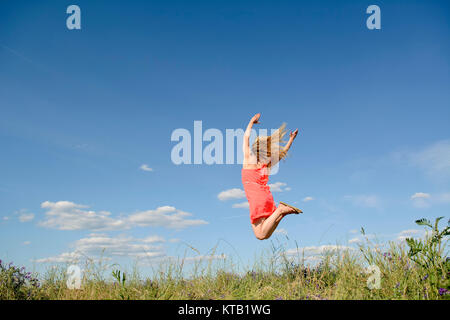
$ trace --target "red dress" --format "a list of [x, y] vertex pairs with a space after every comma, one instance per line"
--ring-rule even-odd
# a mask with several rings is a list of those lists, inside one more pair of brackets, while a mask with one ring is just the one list
[[269, 178], [267, 166], [265, 163], [262, 167], [255, 169], [242, 169], [242, 181], [248, 202], [249, 202], [250, 216], [251, 223], [254, 223], [258, 219], [264, 217], [268, 217], [276, 210], [276, 206], [273, 197], [271, 193], [270, 188], [267, 184]]

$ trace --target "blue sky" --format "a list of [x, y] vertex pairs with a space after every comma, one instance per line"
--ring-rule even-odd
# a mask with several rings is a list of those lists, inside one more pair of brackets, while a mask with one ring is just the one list
[[[275, 128], [285, 121], [289, 129], [301, 129], [287, 160], [281, 164], [279, 173], [272, 177], [274, 199], [295, 204], [304, 210], [304, 215], [286, 217], [275, 237], [289, 236], [287, 248], [328, 245], [356, 246], [360, 226], [384, 240], [394, 240], [405, 235], [419, 235], [414, 219], [450, 215], [450, 9], [447, 1], [126, 1], [10, 1], [0, 4], [0, 258], [37, 269], [75, 255], [76, 250], [95, 256], [103, 245], [111, 249], [111, 258], [125, 264], [143, 255], [147, 261], [163, 257], [198, 256], [186, 243], [205, 255], [219, 242], [218, 252], [236, 256], [251, 264], [256, 252], [271, 246], [269, 241], [257, 241], [252, 232], [247, 209], [232, 207], [245, 201], [240, 192], [228, 192], [241, 186], [240, 165], [174, 165], [170, 157], [172, 148], [171, 133], [179, 127], [193, 132], [194, 120], [202, 120], [204, 130], [212, 127], [220, 130], [244, 128], [252, 115], [262, 113], [260, 128]], [[66, 7], [75, 3], [81, 8], [82, 30], [66, 29]], [[366, 7], [376, 3], [381, 9], [381, 30], [366, 29]], [[151, 172], [139, 168], [146, 163]]]

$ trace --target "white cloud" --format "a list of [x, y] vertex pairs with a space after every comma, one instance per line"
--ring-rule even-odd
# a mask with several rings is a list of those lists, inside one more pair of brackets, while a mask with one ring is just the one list
[[[79, 240], [72, 244], [74, 250], [70, 252], [65, 252], [59, 255], [35, 260], [35, 262], [42, 263], [63, 263], [68, 262], [72, 263], [87, 259], [91, 259], [96, 260], [102, 258], [102, 259], [111, 260], [111, 257], [125, 257], [137, 259], [142, 258], [157, 258], [166, 256], [165, 252], [162, 246], [158, 245], [152, 245], [148, 244], [148, 238], [142, 239], [138, 239], [131, 237], [126, 237], [122, 236], [116, 237], [111, 237], [104, 235], [91, 234], [87, 237]], [[158, 243], [165, 239], [157, 237]]]
[[[361, 235], [352, 236], [354, 237], [347, 241], [350, 244], [358, 244], [366, 242], [367, 240], [376, 239], [376, 234], [363, 234], [365, 235], [359, 234]], [[351, 233], [355, 234], [359, 231], [355, 230], [351, 230], [355, 232], [351, 232]]]
[[407, 229], [409, 230], [404, 230], [398, 233], [397, 236], [396, 240], [398, 241], [402, 241], [406, 239], [406, 238], [410, 238], [414, 236], [420, 235], [424, 235], [424, 231], [423, 230], [411, 229]]
[[161, 250], [161, 246], [149, 245], [145, 239], [137, 239], [130, 237], [120, 237], [114, 238], [106, 236], [96, 236], [94, 235], [90, 237], [81, 239], [75, 242], [75, 248], [87, 255], [98, 255], [104, 252], [104, 253], [118, 256], [132, 256], [149, 255], [153, 256], [155, 252], [159, 252]]
[[426, 208], [434, 204], [445, 204], [450, 203], [450, 193], [443, 193], [435, 195], [428, 194], [428, 193], [427, 193], [420, 192], [413, 194], [410, 199], [411, 199], [413, 206], [417, 207], [418, 208]]
[[85, 258], [80, 252], [66, 252], [56, 256], [38, 259], [32, 260], [33, 261], [39, 263], [75, 263]]
[[143, 171], [145, 171], [149, 172], [153, 171], [153, 169], [147, 166], [149, 165], [145, 164], [142, 164], [139, 169]]
[[348, 241], [349, 244], [357, 243], [361, 243], [362, 241], [363, 240], [357, 237], [355, 238], [353, 238]]
[[442, 140], [444, 141], [439, 141], [417, 152], [411, 153], [407, 155], [411, 163], [416, 166], [423, 168], [427, 173], [433, 176], [450, 176], [450, 140]]
[[[360, 235], [352, 238], [347, 242], [350, 244], [358, 244], [366, 242], [366, 238], [369, 240], [376, 240], [375, 246], [382, 246], [386, 245], [390, 241], [402, 241], [407, 238], [415, 236], [422, 236], [426, 233], [422, 230], [412, 229], [408, 229], [392, 234], [370, 234]], [[377, 242], [380, 241], [380, 237], [384, 239], [381, 243]]]
[[429, 206], [430, 204], [431, 203], [427, 200], [432, 196], [430, 194], [421, 192], [420, 192], [413, 194], [410, 198], [412, 201], [414, 206], [418, 208], [424, 208]]
[[127, 229], [138, 226], [145, 227], [162, 227], [180, 229], [192, 226], [207, 224], [204, 220], [196, 220], [188, 219], [191, 214], [177, 209], [170, 206], [163, 206], [156, 209], [138, 212], [119, 218], [111, 217], [111, 213], [106, 211], [97, 211], [88, 210], [88, 206], [66, 201], [51, 202], [46, 201], [41, 204], [41, 207], [47, 210], [44, 220], [39, 222], [39, 226], [62, 230], [116, 230]]
[[141, 240], [146, 243], [150, 243], [165, 242], [165, 239], [159, 236], [150, 236]]
[[77, 204], [69, 201], [62, 201], [54, 202], [46, 201], [41, 204], [42, 208], [48, 210], [45, 214], [46, 218], [44, 221], [39, 222], [39, 225], [44, 227], [62, 230], [98, 230], [119, 229], [128, 227], [124, 221], [110, 217], [110, 212], [104, 211], [97, 212], [89, 210], [86, 210], [89, 206]]
[[244, 190], [238, 188], [234, 188], [232, 189], [226, 190], [219, 193], [217, 197], [218, 197], [218, 199], [222, 201], [226, 201], [232, 199], [242, 199], [246, 197]]
[[28, 245], [32, 243], [29, 241], [25, 241], [24, 240], [23, 245]]
[[424, 199], [430, 198], [430, 194], [421, 192], [420, 192], [413, 194], [411, 197], [411, 199], [426, 198]]
[[246, 202], [237, 203], [232, 205], [233, 208], [249, 208], [249, 204], [248, 201], [244, 201]]
[[306, 261], [313, 262], [317, 262], [328, 254], [333, 254], [351, 251], [356, 250], [353, 248], [348, 246], [338, 245], [323, 245], [321, 246], [312, 246], [296, 248], [285, 251], [285, 254], [289, 256], [297, 256], [301, 257]]
[[32, 213], [21, 212], [19, 215], [19, 221], [22, 222], [28, 222], [33, 220], [35, 215]]
[[[39, 259], [33, 261], [39, 263], [78, 263], [85, 260], [98, 261], [111, 261], [118, 258], [130, 258], [139, 263], [149, 264], [166, 260], [174, 261], [180, 259], [179, 257], [166, 256], [165, 248], [161, 245], [155, 245], [155, 243], [166, 243], [165, 239], [159, 236], [150, 236], [146, 238], [137, 238], [124, 236], [112, 237], [102, 234], [90, 234], [89, 236], [76, 241], [70, 246], [74, 249], [69, 252], [65, 252], [58, 255]], [[182, 260], [186, 262], [225, 259], [225, 254], [219, 255], [200, 255], [192, 257], [183, 257]], [[171, 243], [180, 241], [178, 239], [170, 239], [167, 241]]]
[[158, 208], [154, 210], [149, 210], [135, 213], [131, 215], [126, 219], [126, 223], [136, 226], [146, 227], [150, 226], [155, 227], [164, 227], [176, 229], [180, 229], [192, 226], [207, 224], [207, 222], [203, 220], [191, 220], [186, 218], [192, 215], [191, 214], [177, 209], [171, 206], [158, 207]]
[[[237, 188], [233, 188], [231, 189], [225, 190], [221, 192], [217, 196], [219, 200], [224, 201], [235, 199], [241, 199], [246, 198], [246, 195], [244, 190]], [[282, 182], [276, 182], [272, 184], [268, 184], [269, 187], [272, 192], [278, 192], [289, 191], [292, 189], [289, 187], [287, 187], [287, 184]]]
[[404, 230], [399, 233], [399, 235], [411, 235], [423, 233], [422, 232], [421, 230], [413, 229], [406, 229], [408, 230]]
[[276, 182], [272, 184], [268, 184], [269, 187], [272, 192], [280, 192], [292, 190], [288, 187], [286, 187], [287, 185], [286, 183], [280, 182]]
[[2, 219], [5, 221], [9, 220], [9, 217], [8, 216], [4, 216]]
[[380, 202], [379, 198], [375, 195], [355, 195], [351, 196], [349, 195], [344, 197], [344, 199], [351, 201], [351, 202], [354, 206], [361, 207], [373, 208], [377, 208], [380, 206]]
[[302, 199], [304, 200], [301, 201], [306, 202], [312, 201], [315, 199], [313, 197], [309, 196], [306, 197]]

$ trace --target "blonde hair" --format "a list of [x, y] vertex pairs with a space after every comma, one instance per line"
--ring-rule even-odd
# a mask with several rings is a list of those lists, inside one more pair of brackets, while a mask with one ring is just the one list
[[[258, 136], [252, 146], [252, 152], [257, 156], [257, 162], [266, 163], [270, 166], [273, 162], [277, 162], [286, 157], [287, 153], [284, 148], [284, 147], [279, 144], [285, 142], [283, 139], [286, 133], [286, 125], [284, 122], [272, 135], [268, 136]], [[270, 161], [273, 159], [278, 156], [278, 158], [274, 161]]]

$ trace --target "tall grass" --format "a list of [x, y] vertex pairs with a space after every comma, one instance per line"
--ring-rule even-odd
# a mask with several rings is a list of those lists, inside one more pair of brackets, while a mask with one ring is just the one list
[[[307, 264], [303, 255], [288, 255], [284, 247], [273, 244], [269, 251], [259, 257], [251, 268], [240, 270], [230, 257], [223, 260], [214, 260], [215, 249], [210, 257], [193, 261], [188, 275], [185, 270], [187, 261], [184, 257], [178, 261], [168, 260], [158, 265], [154, 271], [152, 277], [142, 277], [136, 265], [130, 270], [120, 270], [117, 265], [108, 265], [100, 261], [87, 260], [83, 266], [83, 277], [80, 289], [68, 289], [67, 282], [66, 265], [48, 269], [44, 275], [34, 275], [0, 261], [0, 299], [181, 299], [313, 299], [449, 299], [450, 279], [450, 262], [447, 256], [449, 227], [439, 232], [437, 225], [433, 226], [426, 220], [415, 221], [432, 229], [423, 239], [407, 239], [406, 243], [390, 242], [384, 248], [370, 241], [367, 236], [365, 243], [360, 245], [358, 250], [336, 249], [331, 250], [322, 255], [316, 265]], [[370, 265], [376, 265], [380, 272], [380, 288], [369, 289], [368, 282], [370, 275], [367, 271]]]

